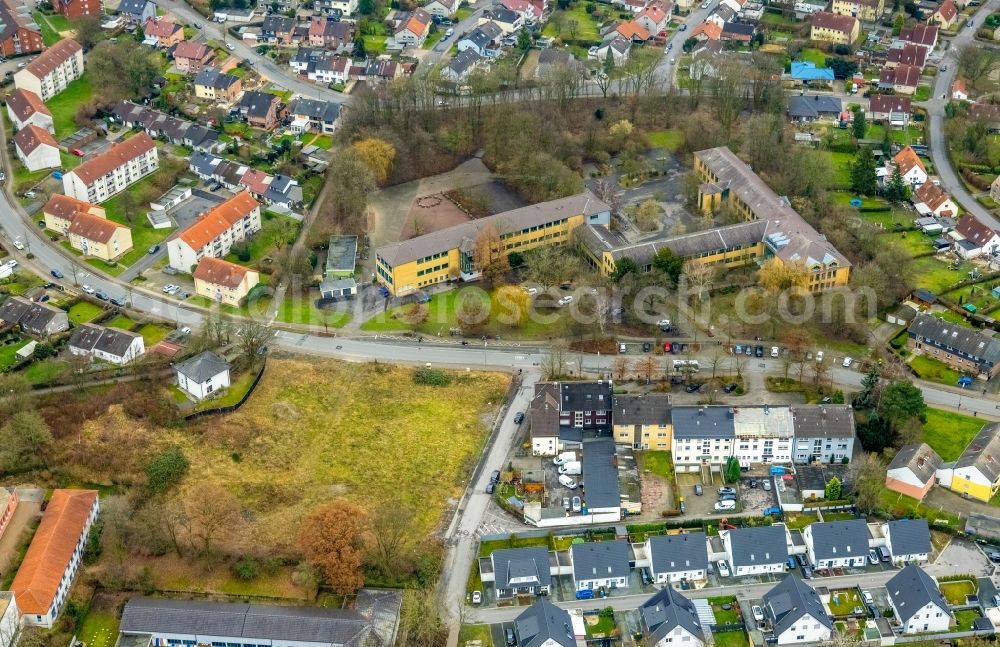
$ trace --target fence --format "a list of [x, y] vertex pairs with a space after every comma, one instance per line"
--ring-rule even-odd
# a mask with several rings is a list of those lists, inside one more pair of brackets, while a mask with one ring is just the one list
[[264, 373], [266, 366], [266, 356], [261, 365], [259, 372], [242, 398], [236, 404], [199, 411], [183, 416], [183, 420], [193, 420], [205, 416], [231, 413], [237, 410], [247, 401], [254, 391], [259, 383]]

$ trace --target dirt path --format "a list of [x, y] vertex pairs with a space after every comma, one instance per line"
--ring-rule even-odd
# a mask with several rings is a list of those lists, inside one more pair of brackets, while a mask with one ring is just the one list
[[670, 482], [658, 475], [644, 472], [641, 476], [641, 493], [642, 511], [639, 516], [639, 520], [654, 520], [661, 519], [663, 510], [675, 509], [673, 486]]

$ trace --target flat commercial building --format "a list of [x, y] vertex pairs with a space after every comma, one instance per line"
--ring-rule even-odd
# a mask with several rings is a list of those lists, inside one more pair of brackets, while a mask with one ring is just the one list
[[84, 71], [84, 60], [82, 48], [75, 40], [66, 38], [60, 41], [47, 49], [14, 75], [15, 87], [31, 91], [38, 95], [43, 101], [47, 101], [64, 90], [73, 81], [80, 78]]
[[481, 276], [481, 268], [476, 266], [475, 253], [477, 238], [494, 228], [500, 240], [498, 253], [524, 252], [538, 247], [569, 242], [571, 232], [583, 224], [610, 225], [611, 209], [587, 190], [580, 194], [513, 210], [461, 224], [390, 245], [379, 247], [376, 251], [376, 266], [377, 280], [396, 296], [408, 294], [425, 287], [455, 279], [473, 280]]

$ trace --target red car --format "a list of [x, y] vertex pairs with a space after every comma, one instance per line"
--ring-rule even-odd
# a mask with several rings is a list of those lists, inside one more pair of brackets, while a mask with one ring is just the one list
[[668, 340], [663, 343], [663, 348], [664, 352], [670, 352], [671, 350], [671, 344]]
[[82, 150], [78, 148], [75, 148], [71, 150], [72, 154], [79, 157], [83, 157], [85, 154]]

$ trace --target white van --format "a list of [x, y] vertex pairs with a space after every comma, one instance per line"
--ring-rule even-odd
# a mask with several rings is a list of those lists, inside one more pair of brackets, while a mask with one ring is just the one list
[[715, 503], [714, 510], [718, 512], [734, 511], [736, 507], [736, 502], [732, 500], [723, 500]]
[[779, 355], [779, 347], [774, 345], [771, 349], [770, 356], [773, 358], [777, 358]]
[[570, 461], [574, 461], [577, 460], [576, 452], [571, 451], [561, 453], [554, 458], [553, 459], [553, 464], [558, 466]]
[[558, 480], [560, 484], [569, 489], [576, 489], [577, 485], [576, 481], [570, 477], [566, 475], [560, 475]]

